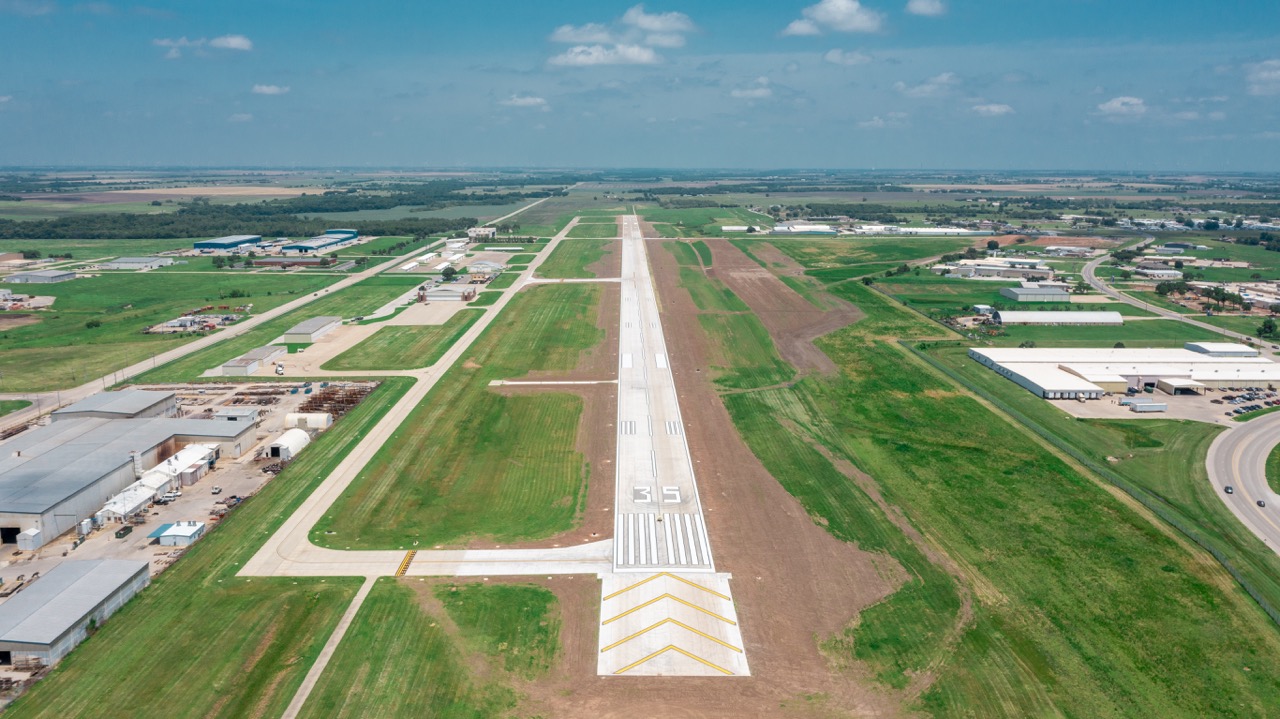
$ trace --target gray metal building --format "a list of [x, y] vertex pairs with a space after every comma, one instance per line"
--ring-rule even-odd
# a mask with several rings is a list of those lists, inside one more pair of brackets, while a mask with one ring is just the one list
[[77, 274], [73, 271], [59, 270], [37, 270], [28, 272], [15, 273], [4, 278], [5, 282], [24, 284], [35, 284], [56, 283], [75, 279]]
[[54, 411], [50, 418], [55, 422], [69, 419], [90, 418], [122, 419], [160, 417], [173, 417], [177, 415], [176, 394], [172, 392], [131, 389], [111, 392], [103, 392]]
[[295, 326], [283, 335], [283, 342], [290, 344], [298, 344], [313, 343], [322, 336], [340, 325], [342, 318], [334, 316], [319, 316], [304, 321]]
[[250, 376], [254, 374], [264, 365], [285, 354], [287, 350], [284, 346], [269, 345], [254, 349], [240, 356], [228, 361], [221, 366], [221, 375], [226, 376]]
[[217, 444], [220, 456], [239, 457], [256, 443], [256, 423], [172, 418], [123, 419], [73, 418], [32, 429], [0, 444], [0, 543], [16, 543], [22, 533], [24, 544], [34, 549], [44, 545], [96, 513], [108, 499], [139, 479], [144, 473], [189, 444]]
[[102, 264], [103, 269], [122, 270], [147, 270], [165, 266], [169, 266], [174, 264], [174, 259], [166, 257], [120, 257]]
[[1000, 295], [1018, 302], [1051, 302], [1066, 303], [1070, 302], [1070, 295], [1065, 289], [1058, 287], [1040, 287], [1026, 287], [1000, 288]]
[[50, 665], [56, 663], [87, 637], [90, 623], [100, 624], [149, 584], [149, 565], [146, 561], [100, 559], [96, 560], [63, 562], [0, 606], [0, 665], [13, 663], [14, 658], [35, 657]]

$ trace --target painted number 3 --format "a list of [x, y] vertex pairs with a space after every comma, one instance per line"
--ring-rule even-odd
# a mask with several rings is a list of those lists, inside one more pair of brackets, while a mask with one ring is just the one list
[[[648, 487], [633, 487], [633, 500], [637, 503], [651, 503], [654, 501], [652, 489]], [[662, 487], [662, 503], [677, 503], [681, 502], [681, 495], [679, 487]]]

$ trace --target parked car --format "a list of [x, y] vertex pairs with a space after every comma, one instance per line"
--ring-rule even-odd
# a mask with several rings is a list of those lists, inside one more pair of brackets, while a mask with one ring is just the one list
[[1232, 494], [1235, 492], [1234, 491], [1233, 487], [1228, 485], [1224, 487], [1224, 492], [1227, 494]]
[[1258, 500], [1257, 502], [1257, 506], [1265, 508], [1266, 504], [1264, 500]]

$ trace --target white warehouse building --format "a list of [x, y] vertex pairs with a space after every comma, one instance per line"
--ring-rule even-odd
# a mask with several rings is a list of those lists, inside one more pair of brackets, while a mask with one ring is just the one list
[[1124, 324], [1122, 315], [1114, 311], [1002, 311], [995, 312], [994, 318], [999, 324], [1006, 325], [1096, 325], [1119, 326]]

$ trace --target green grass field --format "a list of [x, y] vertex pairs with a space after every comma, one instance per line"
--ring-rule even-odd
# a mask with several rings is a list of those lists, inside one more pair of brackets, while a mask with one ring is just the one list
[[1269, 486], [1273, 492], [1280, 493], [1280, 445], [1269, 454], [1265, 467], [1265, 473]]
[[[1213, 560], [1173, 539], [996, 414], [914, 360], [889, 338], [939, 336], [946, 331], [906, 312], [855, 282], [834, 289], [869, 314], [864, 321], [820, 339], [818, 344], [841, 368], [840, 377], [808, 377], [792, 387], [728, 395], [724, 400], [741, 434], [770, 471], [835, 536], [893, 557], [913, 576], [901, 590], [865, 612], [841, 635], [826, 642], [827, 652], [863, 660], [880, 680], [897, 687], [924, 670], [935, 678], [918, 708], [934, 716], [1208, 716], [1268, 713], [1280, 678], [1256, 669], [1280, 659], [1280, 631]], [[883, 497], [961, 566], [959, 581], [933, 564], [884, 519], [883, 511], [818, 451], [849, 460], [872, 477]], [[1179, 442], [1161, 459], [1151, 439], [1123, 429], [1114, 437], [1130, 446], [1150, 448], [1147, 478], [1184, 486], [1186, 452], [1207, 436], [1172, 430], [1154, 439]], [[972, 617], [960, 624], [960, 596], [972, 598]]]
[[651, 206], [639, 205], [636, 210], [646, 221], [666, 226], [661, 229], [670, 229], [670, 234], [664, 232], [664, 236], [681, 237], [719, 237], [724, 235], [720, 228], [724, 225], [762, 225], [771, 227], [773, 223], [771, 218], [750, 212], [744, 207], [669, 209]]
[[399, 325], [382, 327], [372, 336], [331, 360], [321, 367], [325, 370], [350, 371], [375, 370], [408, 370], [432, 366], [483, 314], [483, 310], [463, 309], [442, 325], [410, 326]]
[[601, 287], [584, 284], [538, 286], [517, 296], [467, 353], [467, 362], [452, 367], [311, 532], [313, 543], [334, 548], [405, 548], [463, 544], [478, 537], [504, 542], [550, 536], [572, 528], [581, 510], [589, 468], [575, 447], [583, 401], [577, 395], [550, 393], [503, 396], [489, 387], [490, 380], [522, 377], [532, 371], [564, 371], [576, 367], [583, 352], [597, 346], [604, 333], [595, 326]]
[[1186, 341], [1217, 340], [1222, 337], [1217, 333], [1177, 321], [1160, 319], [1127, 322], [1122, 326], [1074, 326], [1016, 325], [1002, 327], [1007, 336], [998, 338], [997, 344], [1017, 344], [1024, 341], [1033, 341], [1042, 346], [1110, 347], [1116, 342], [1124, 342], [1126, 346], [1179, 347]]
[[618, 237], [618, 227], [615, 222], [589, 223], [581, 223], [574, 227], [566, 236], [567, 239], [612, 239]]
[[[269, 276], [240, 273], [221, 275], [134, 274], [130, 273], [98, 276], [40, 287], [35, 291], [57, 296], [53, 309], [34, 313], [41, 322], [0, 332], [5, 351], [0, 352], [0, 371], [5, 391], [38, 391], [72, 387], [194, 340], [196, 336], [142, 335], [143, 328], [179, 317], [184, 311], [207, 305], [236, 306], [252, 302], [255, 312], [265, 311], [336, 282], [338, 276], [308, 275]], [[233, 292], [245, 293], [245, 297], [229, 298]], [[89, 327], [88, 322], [98, 322], [101, 326]]]
[[[29, 401], [23, 400], [0, 400], [0, 417], [25, 408], [33, 404]], [[1, 384], [0, 388], [4, 388]]]
[[532, 262], [536, 259], [536, 254], [531, 254], [524, 253], [520, 254], [514, 254], [507, 258], [506, 264], [511, 265], [519, 265], [524, 264], [526, 265]]
[[720, 282], [709, 278], [699, 269], [682, 266], [679, 270], [680, 284], [688, 289], [693, 301], [699, 310], [715, 312], [744, 312], [749, 309], [735, 294]]
[[506, 289], [512, 286], [519, 276], [519, 272], [509, 271], [501, 274], [488, 283], [486, 287], [493, 290]]
[[139, 239], [117, 240], [85, 239], [62, 240], [58, 239], [0, 240], [0, 253], [27, 250], [38, 250], [46, 257], [52, 254], [60, 254], [71, 253], [76, 260], [84, 260], [123, 256], [146, 256], [161, 252], [182, 249], [190, 249], [199, 238], [181, 238], [177, 239]]
[[481, 291], [476, 298], [467, 304], [473, 307], [486, 307], [494, 305], [502, 296], [502, 292], [498, 291]]
[[544, 278], [559, 279], [592, 278], [598, 276], [586, 268], [603, 258], [614, 246], [614, 240], [595, 239], [593, 240], [562, 240], [557, 247], [538, 268], [537, 275]]
[[[521, 586], [481, 586], [468, 585], [435, 587], [450, 621], [420, 596], [433, 588], [423, 583], [383, 578], [375, 585], [302, 712], [302, 717], [480, 717], [510, 716], [520, 698], [513, 686], [519, 679], [537, 675], [529, 670], [551, 663], [558, 645], [558, 625], [553, 620], [557, 611], [554, 597], [541, 588]], [[487, 657], [488, 671], [480, 671], [466, 656], [473, 653]]]
[[371, 277], [344, 289], [325, 295], [303, 307], [271, 320], [240, 336], [223, 341], [147, 372], [136, 380], [142, 382], [181, 382], [194, 380], [204, 372], [246, 352], [269, 343], [298, 323], [313, 317], [329, 315], [348, 317], [371, 313], [417, 285], [419, 279], [411, 276], [383, 274]]
[[293, 464], [231, 514], [84, 643], [5, 713], [16, 718], [99, 716], [105, 707], [129, 706], [128, 715], [142, 719], [280, 716], [356, 591], [359, 581], [347, 578], [241, 578], [234, 575], [265, 539], [322, 481], [414, 380], [394, 377], [384, 382], [368, 399], [310, 445]]

